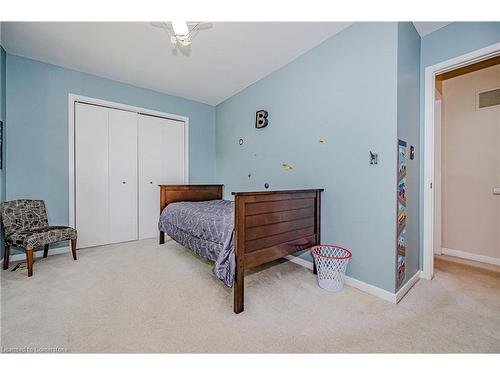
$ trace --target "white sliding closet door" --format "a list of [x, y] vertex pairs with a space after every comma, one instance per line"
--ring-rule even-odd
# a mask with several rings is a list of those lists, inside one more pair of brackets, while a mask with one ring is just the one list
[[78, 242], [79, 248], [95, 246], [138, 239], [137, 205], [137, 113], [78, 103], [75, 109], [75, 175], [76, 197], [76, 226], [79, 235]]
[[76, 103], [75, 110], [75, 191], [76, 227], [78, 231], [78, 248], [95, 246], [108, 243], [109, 236], [108, 169], [108, 109], [96, 106]]
[[138, 124], [138, 151], [139, 173], [139, 239], [152, 238], [158, 236], [159, 200], [159, 184], [181, 184], [185, 182], [184, 175], [185, 169], [184, 122], [140, 114]]
[[109, 242], [111, 243], [135, 240], [138, 238], [137, 200], [137, 113], [113, 109], [109, 109]]

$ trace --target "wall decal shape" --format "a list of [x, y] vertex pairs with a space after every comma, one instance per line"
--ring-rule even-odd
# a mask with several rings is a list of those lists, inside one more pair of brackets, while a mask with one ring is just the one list
[[396, 262], [396, 290], [402, 285], [406, 275], [406, 255], [407, 241], [406, 237], [407, 213], [407, 144], [404, 140], [398, 140], [398, 175], [397, 198], [397, 221]]
[[258, 129], [266, 127], [268, 125], [268, 121], [267, 116], [268, 118], [268, 112], [264, 110], [260, 110], [256, 112], [256, 118], [255, 127]]
[[244, 141], [241, 137], [239, 140], [239, 145], [243, 145]]
[[269, 184], [267, 183], [265, 183], [264, 186], [267, 190], [269, 188]]
[[293, 170], [293, 168], [290, 164], [286, 163], [283, 163], [282, 166], [284, 169], [289, 171]]

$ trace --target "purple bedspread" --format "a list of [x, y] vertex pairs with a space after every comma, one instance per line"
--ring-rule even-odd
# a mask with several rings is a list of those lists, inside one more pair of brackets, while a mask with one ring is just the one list
[[213, 272], [227, 287], [232, 287], [235, 271], [235, 260], [233, 240], [234, 224], [234, 202], [223, 200], [210, 200], [212, 201], [189, 202], [178, 202], [167, 205], [159, 217], [159, 230], [164, 232], [178, 243], [192, 250], [197, 254], [215, 262]]

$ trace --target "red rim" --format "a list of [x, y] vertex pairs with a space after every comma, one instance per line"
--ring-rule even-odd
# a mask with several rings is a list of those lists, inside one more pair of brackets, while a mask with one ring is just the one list
[[[317, 256], [323, 258], [338, 260], [350, 259], [352, 257], [352, 253], [349, 250], [339, 246], [331, 245], [316, 245], [318, 246], [313, 246], [310, 251], [314, 255], [312, 256]], [[347, 254], [347, 255], [343, 257], [338, 257], [328, 256], [321, 254], [317, 253], [317, 249], [322, 247], [333, 248], [334, 248], [342, 250], [348, 253]]]

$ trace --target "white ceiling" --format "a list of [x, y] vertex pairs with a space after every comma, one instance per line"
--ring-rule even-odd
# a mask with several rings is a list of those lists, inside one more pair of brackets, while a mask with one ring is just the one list
[[[192, 44], [190, 56], [174, 55], [167, 32], [146, 22], [3, 22], [1, 26], [2, 45], [10, 53], [123, 82], [206, 103], [216, 105], [294, 59], [350, 25], [344, 22], [214, 22], [212, 28], [200, 32]], [[450, 23], [448, 22], [413, 22], [420, 35], [424, 36]]]
[[417, 31], [420, 35], [422, 37], [423, 37], [451, 23], [452, 22], [413, 22]]
[[190, 56], [174, 55], [167, 32], [146, 22], [106, 22], [74, 23], [26, 22], [4, 22], [2, 35], [4, 48], [10, 53], [104, 77], [214, 105], [221, 102], [294, 59], [351, 24], [338, 22], [306, 22], [239, 23], [215, 22], [212, 28], [199, 32], [192, 44]]

